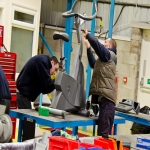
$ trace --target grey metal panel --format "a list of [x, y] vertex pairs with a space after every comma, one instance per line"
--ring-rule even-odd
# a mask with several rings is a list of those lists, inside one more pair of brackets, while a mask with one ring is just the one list
[[45, 11], [46, 13], [45, 9], [47, 5], [47, 0], [42, 0], [41, 7], [41, 15], [40, 20], [41, 22], [45, 22], [46, 20], [46, 15]]
[[[131, 33], [131, 28], [127, 27], [126, 23], [127, 24], [128, 24], [132, 21], [140, 21], [149, 22], [150, 20], [150, 9], [146, 8], [141, 8], [137, 7], [126, 6], [123, 11], [121, 16], [114, 28], [114, 34], [126, 36], [130, 37]], [[42, 0], [41, 9], [41, 18], [40, 22], [57, 26], [61, 26], [65, 27], [65, 18], [62, 17], [62, 12], [66, 11], [67, 3], [68, 0]], [[99, 3], [98, 6], [98, 16], [102, 16], [103, 20], [103, 26], [102, 31], [108, 31], [109, 21], [110, 5], [108, 4]], [[84, 1], [80, 1], [77, 5], [75, 12], [84, 13], [88, 14], [86, 15], [91, 15], [92, 11], [92, 3], [90, 2]], [[124, 2], [138, 4], [146, 4], [150, 5], [150, 0], [116, 0], [116, 2]], [[117, 18], [120, 12], [122, 6], [118, 5], [115, 6], [115, 10], [114, 23]], [[91, 28], [91, 21], [88, 22], [87, 21], [83, 27], [83, 28], [87, 28], [89, 31]], [[98, 33], [100, 28], [99, 25], [99, 19], [97, 19], [96, 22], [96, 30]]]

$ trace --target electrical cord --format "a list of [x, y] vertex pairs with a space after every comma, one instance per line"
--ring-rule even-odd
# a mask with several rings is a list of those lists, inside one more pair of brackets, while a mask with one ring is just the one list
[[[125, 8], [126, 5], [122, 6], [122, 7], [118, 17], [117, 18], [113, 26], [114, 27], [117, 23], [122, 13], [124, 8]], [[101, 36], [101, 35], [106, 34], [105, 37], [106, 40], [107, 33], [110, 31], [108, 29], [107, 31], [100, 34], [99, 34], [98, 38], [102, 37]]]

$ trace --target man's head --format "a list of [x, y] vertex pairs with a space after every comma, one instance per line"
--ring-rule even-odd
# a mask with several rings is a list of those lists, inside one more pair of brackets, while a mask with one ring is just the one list
[[50, 70], [50, 73], [51, 75], [56, 74], [56, 73], [59, 69], [59, 64], [58, 59], [54, 56], [53, 55], [50, 59], [52, 67]]
[[105, 40], [104, 47], [108, 48], [108, 49], [112, 48], [116, 48], [117, 46], [117, 44], [115, 40], [110, 38], [109, 38]]

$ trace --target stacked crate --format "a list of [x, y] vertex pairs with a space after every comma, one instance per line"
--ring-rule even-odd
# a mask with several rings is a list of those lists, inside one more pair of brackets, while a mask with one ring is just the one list
[[[10, 102], [10, 109], [17, 109], [16, 96], [16, 83], [15, 79], [16, 67], [16, 55], [15, 53], [7, 52], [0, 52], [0, 65], [2, 68], [5, 74], [9, 84], [9, 88], [11, 93], [12, 98]], [[12, 139], [15, 138], [16, 122], [16, 118], [12, 118], [11, 117], [13, 130]]]

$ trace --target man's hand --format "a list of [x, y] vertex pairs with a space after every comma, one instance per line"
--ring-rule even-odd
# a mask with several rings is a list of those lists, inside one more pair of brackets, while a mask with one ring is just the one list
[[83, 32], [82, 38], [83, 42], [84, 42], [87, 48], [87, 49], [91, 47], [89, 42], [86, 38], [85, 32], [84, 34]]
[[83, 29], [83, 33], [85, 34], [85, 37], [88, 33], [88, 30], [86, 29], [84, 31]]

